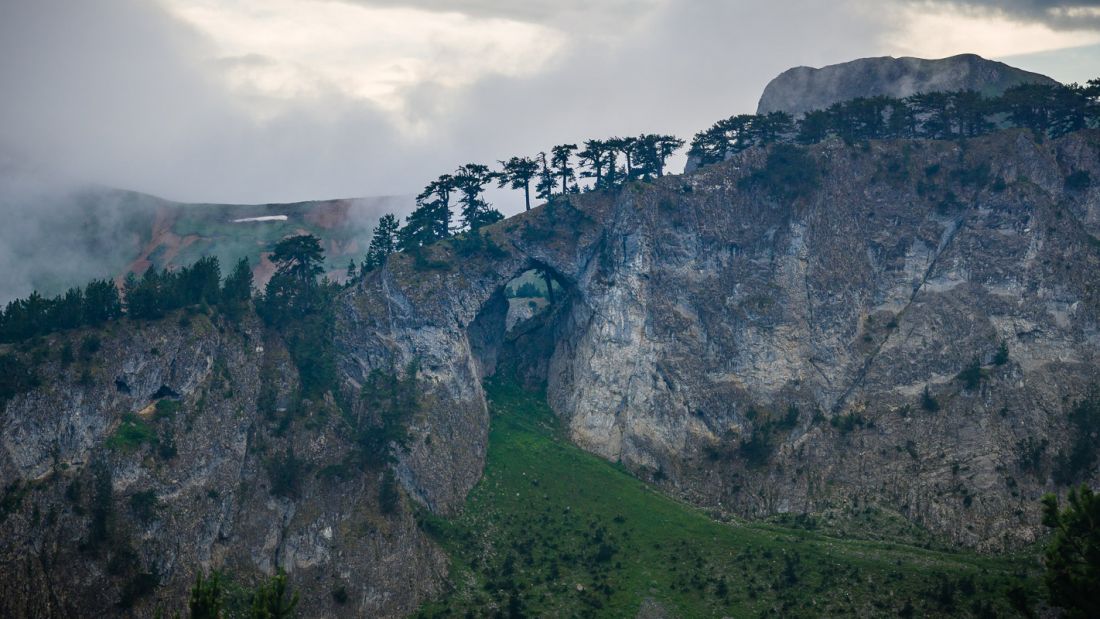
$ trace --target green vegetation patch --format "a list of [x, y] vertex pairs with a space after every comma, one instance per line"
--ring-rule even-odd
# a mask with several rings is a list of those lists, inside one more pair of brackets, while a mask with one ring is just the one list
[[818, 187], [822, 173], [820, 166], [814, 158], [802, 148], [786, 144], [776, 144], [769, 153], [764, 167], [743, 178], [740, 184], [742, 188], [760, 187], [779, 200], [788, 201], [811, 194]]
[[662, 606], [674, 616], [904, 616], [947, 615], [1014, 616], [1037, 595], [1036, 563], [1032, 557], [989, 557], [967, 552], [944, 552], [895, 543], [834, 537], [820, 532], [771, 524], [726, 524], [714, 521], [704, 513], [666, 497], [618, 467], [567, 443], [543, 397], [510, 385], [487, 385], [493, 419], [485, 475], [469, 496], [463, 513], [452, 521], [421, 513], [421, 526], [440, 541], [452, 558], [451, 589], [444, 597], [421, 608], [420, 617], [499, 616], [634, 616], [643, 603]]
[[156, 433], [152, 426], [146, 421], [137, 415], [129, 413], [123, 416], [122, 421], [116, 430], [108, 439], [106, 443], [110, 449], [119, 451], [128, 452], [134, 451], [144, 444], [156, 442]]

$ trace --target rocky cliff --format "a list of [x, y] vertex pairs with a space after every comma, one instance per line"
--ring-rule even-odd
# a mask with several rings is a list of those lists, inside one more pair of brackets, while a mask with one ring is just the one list
[[[489, 227], [482, 235], [442, 241], [417, 255], [398, 254], [343, 293], [337, 307], [336, 349], [344, 390], [336, 401], [294, 403], [295, 372], [280, 344], [249, 317], [238, 323], [200, 313], [146, 325], [118, 322], [93, 345], [77, 332], [15, 350], [49, 381], [8, 401], [0, 418], [0, 480], [4, 489], [0, 542], [0, 595], [4, 615], [57, 616], [111, 613], [129, 600], [140, 615], [161, 603], [175, 609], [199, 568], [225, 568], [249, 580], [285, 567], [309, 615], [400, 615], [437, 590], [445, 572], [444, 556], [417, 528], [404, 498], [388, 514], [379, 501], [384, 469], [348, 470], [349, 418], [373, 413], [352, 395], [378, 371], [415, 367], [420, 406], [408, 421], [410, 439], [391, 467], [408, 497], [437, 513], [453, 514], [482, 472], [489, 417], [480, 379], [500, 371], [546, 385], [551, 405], [577, 444], [696, 504], [744, 517], [860, 506], [893, 511], [960, 544], [994, 550], [1033, 540], [1040, 527], [1037, 496], [1076, 480], [1097, 480], [1095, 442], [1074, 412], [1099, 377], [1100, 186], [1100, 131], [1084, 131], [1041, 142], [1025, 131], [1007, 131], [968, 141], [901, 141], [846, 145], [836, 140], [782, 154], [754, 148], [692, 174], [629, 184], [622, 191], [568, 196]], [[561, 287], [550, 308], [518, 323], [509, 313], [504, 286], [531, 268], [543, 271]], [[1071, 471], [1059, 455], [1082, 450], [1086, 457]]]
[[[1067, 175], [1100, 174], [1096, 131], [1041, 142], [1018, 130], [964, 142], [875, 142], [861, 147], [829, 142], [807, 149], [815, 180], [796, 196], [767, 183], [768, 154], [758, 148], [694, 174], [630, 186], [617, 195], [589, 195], [556, 202], [493, 227], [494, 251], [461, 256], [452, 243], [439, 244], [427, 259], [398, 256], [347, 297], [341, 333], [345, 370], [353, 378], [378, 365], [420, 359], [436, 384], [437, 413], [426, 415], [401, 469], [411, 492], [438, 510], [450, 510], [474, 480], [485, 437], [483, 397], [476, 378], [491, 372], [502, 351], [504, 320], [498, 302], [501, 286], [528, 268], [551, 271], [568, 292], [546, 330], [553, 342], [545, 367], [551, 405], [568, 423], [573, 441], [700, 505], [751, 516], [869, 503], [893, 510], [963, 544], [987, 548], [1009, 547], [1033, 539], [1038, 530], [1037, 497], [1055, 486], [1051, 476], [1057, 454], [1072, 443], [1074, 430], [1066, 416], [1096, 379], [1098, 289], [1092, 272], [1100, 259], [1100, 206], [1096, 187], [1067, 189]], [[977, 358], [974, 383], [957, 378]], [[1009, 356], [994, 361], [1003, 342]], [[1094, 466], [1079, 475], [1095, 478]]]
[[1057, 84], [1053, 79], [971, 54], [963, 54], [942, 59], [900, 58], [887, 57], [865, 58], [819, 68], [797, 67], [785, 71], [768, 83], [761, 96], [756, 114], [781, 111], [796, 115], [858, 97], [886, 96], [900, 98], [923, 92], [945, 92], [972, 89], [988, 96], [999, 95], [1007, 89], [1024, 83]]
[[0, 615], [11, 617], [150, 616], [157, 607], [171, 614], [186, 607], [187, 594], [199, 570], [219, 569], [231, 574], [240, 588], [283, 568], [302, 597], [300, 608], [307, 616], [404, 616], [437, 587], [446, 570], [444, 557], [418, 530], [408, 506], [401, 503], [387, 513], [378, 501], [381, 470], [361, 472], [346, 466], [344, 457], [351, 448], [345, 424], [330, 402], [295, 402], [296, 371], [277, 339], [267, 338], [255, 317], [239, 323], [199, 313], [146, 324], [120, 321], [101, 333], [73, 333], [34, 345], [24, 356], [37, 365], [43, 386], [9, 401], [0, 420], [0, 478], [3, 490], [0, 526]]

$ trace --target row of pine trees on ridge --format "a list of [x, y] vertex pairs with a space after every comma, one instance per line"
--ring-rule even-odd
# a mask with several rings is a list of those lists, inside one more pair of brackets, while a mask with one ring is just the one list
[[[901, 99], [885, 97], [856, 98], [796, 118], [784, 112], [731, 116], [694, 135], [687, 153], [691, 167], [717, 164], [746, 149], [774, 144], [808, 145], [834, 138], [851, 143], [877, 139], [958, 139], [975, 137], [1006, 128], [1024, 128], [1040, 136], [1055, 138], [1080, 129], [1100, 127], [1100, 77], [1083, 86], [1024, 84], [993, 98], [971, 91], [923, 93]], [[463, 232], [477, 233], [479, 229], [504, 218], [483, 196], [487, 186], [523, 191], [525, 208], [530, 211], [532, 198], [545, 201], [580, 192], [613, 191], [632, 181], [646, 182], [664, 176], [669, 158], [686, 144], [674, 135], [643, 134], [636, 137], [592, 139], [579, 144], [560, 144], [533, 157], [516, 156], [500, 161], [497, 170], [479, 163], [468, 163], [429, 182], [416, 198], [416, 208], [402, 223], [394, 213], [380, 217], [362, 264], [348, 266], [349, 279], [381, 266], [389, 255], [400, 251], [419, 255], [420, 248]], [[140, 319], [156, 319], [175, 309], [197, 305], [217, 306], [234, 314], [252, 296], [252, 277], [247, 260], [242, 259], [222, 282], [217, 258], [208, 257], [175, 271], [150, 267], [141, 277], [129, 273], [120, 290], [110, 279], [96, 280], [49, 299], [37, 293], [9, 302], [0, 314], [0, 342], [13, 342], [57, 331], [99, 325], [125, 315]]]

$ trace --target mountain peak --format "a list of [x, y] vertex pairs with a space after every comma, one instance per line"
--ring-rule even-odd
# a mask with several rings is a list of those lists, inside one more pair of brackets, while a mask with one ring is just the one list
[[828, 107], [834, 103], [859, 97], [884, 96], [900, 98], [921, 92], [973, 90], [989, 95], [996, 95], [1016, 85], [1027, 83], [1058, 84], [1052, 78], [1017, 68], [973, 54], [961, 54], [940, 59], [889, 56], [865, 58], [818, 68], [800, 66], [785, 71], [769, 82], [760, 99], [757, 110], [758, 115], [780, 110], [794, 115]]

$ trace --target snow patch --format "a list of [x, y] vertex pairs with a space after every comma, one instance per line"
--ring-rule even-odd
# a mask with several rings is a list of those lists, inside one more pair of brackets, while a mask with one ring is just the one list
[[279, 221], [285, 221], [289, 218], [285, 215], [274, 215], [270, 216], [264, 216], [234, 219], [232, 223], [258, 222]]

